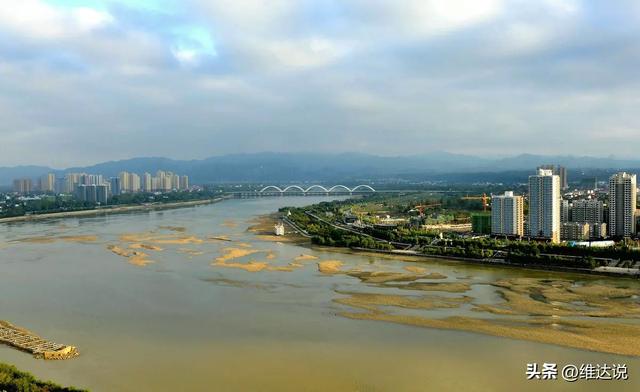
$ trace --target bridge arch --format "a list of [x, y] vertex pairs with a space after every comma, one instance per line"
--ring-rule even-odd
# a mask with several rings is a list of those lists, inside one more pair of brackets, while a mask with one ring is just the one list
[[373, 192], [376, 192], [376, 190], [370, 186], [368, 185], [366, 185], [362, 184], [364, 185], [359, 185], [353, 188], [351, 191], [354, 192], [359, 189], [361, 188], [365, 188]]
[[350, 193], [353, 191], [349, 188], [343, 185], [336, 185], [330, 188], [329, 188], [328, 192], [331, 192], [338, 188], [341, 188], [345, 190]]
[[272, 189], [276, 190], [281, 193], [284, 192], [282, 189], [277, 186], [271, 185], [266, 187], [265, 187], [258, 192], [262, 193], [270, 189]]
[[301, 187], [297, 185], [290, 185], [292, 186], [288, 186], [281, 191], [284, 193], [291, 189], [297, 189], [303, 193], [306, 193], [306, 191]]
[[313, 185], [311, 186], [305, 190], [305, 194], [306, 193], [315, 188], [318, 188], [325, 192], [329, 192], [326, 188], [320, 185]]

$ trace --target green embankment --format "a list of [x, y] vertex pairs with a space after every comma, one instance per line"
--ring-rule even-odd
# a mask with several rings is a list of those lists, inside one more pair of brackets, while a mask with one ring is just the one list
[[5, 392], [74, 392], [85, 391], [80, 389], [69, 387], [62, 387], [51, 382], [38, 380], [33, 375], [19, 370], [13, 366], [0, 363], [0, 391]]

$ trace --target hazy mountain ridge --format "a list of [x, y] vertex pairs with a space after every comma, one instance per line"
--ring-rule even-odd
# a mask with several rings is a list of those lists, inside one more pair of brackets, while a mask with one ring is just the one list
[[[387, 157], [358, 153], [325, 154], [321, 153], [280, 153], [267, 152], [261, 153], [216, 156], [199, 160], [178, 160], [161, 157], [145, 157], [99, 163], [95, 165], [58, 170], [40, 166], [0, 167], [0, 185], [9, 185], [14, 178], [25, 177], [36, 178], [45, 173], [52, 172], [61, 175], [67, 172], [82, 172], [102, 174], [108, 177], [117, 175], [121, 170], [139, 173], [163, 170], [189, 175], [192, 183], [225, 182], [253, 182], [272, 181], [276, 182], [299, 181], [318, 181], [395, 178], [441, 178], [448, 173], [471, 173], [531, 172], [540, 164], [560, 164], [570, 169], [593, 169], [597, 171], [640, 168], [640, 160], [620, 160], [613, 158], [599, 158], [583, 156], [549, 156], [526, 154], [511, 157], [494, 159], [443, 152], [426, 153], [421, 155]], [[523, 173], [515, 177], [527, 175]]]

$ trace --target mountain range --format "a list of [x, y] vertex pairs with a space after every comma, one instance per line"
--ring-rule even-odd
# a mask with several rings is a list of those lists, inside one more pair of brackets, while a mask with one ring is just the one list
[[36, 178], [51, 171], [60, 176], [67, 172], [81, 172], [101, 174], [107, 177], [115, 176], [121, 171], [140, 173], [146, 172], [155, 173], [158, 169], [189, 175], [193, 184], [224, 182], [274, 182], [279, 183], [297, 181], [343, 181], [399, 179], [425, 180], [446, 178], [447, 173], [456, 178], [464, 178], [466, 173], [472, 178], [496, 177], [495, 173], [511, 173], [515, 179], [524, 178], [541, 164], [558, 164], [585, 175], [592, 171], [599, 173], [625, 169], [633, 171], [640, 168], [640, 160], [625, 160], [613, 158], [600, 158], [584, 156], [552, 156], [525, 154], [503, 158], [490, 158], [441, 152], [389, 157], [358, 153], [325, 154], [321, 153], [264, 153], [222, 155], [199, 160], [180, 160], [158, 157], [147, 157], [105, 162], [89, 166], [58, 169], [41, 166], [0, 167], [0, 185], [10, 185], [13, 179], [25, 177]]

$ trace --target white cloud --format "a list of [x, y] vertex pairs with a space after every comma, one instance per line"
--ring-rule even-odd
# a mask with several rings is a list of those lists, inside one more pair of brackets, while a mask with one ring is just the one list
[[91, 8], [81, 7], [77, 8], [74, 8], [70, 11], [72, 16], [79, 31], [83, 32], [87, 32], [104, 27], [114, 22], [113, 18], [108, 12], [100, 11]]
[[113, 17], [107, 12], [84, 7], [79, 7], [67, 9], [53, 6], [39, 0], [21, 0], [12, 2], [11, 6], [0, 7], [0, 28], [11, 33], [33, 39], [57, 39], [86, 33], [105, 26], [113, 21]]
[[181, 64], [189, 66], [197, 64], [198, 59], [198, 55], [195, 50], [185, 49], [173, 49], [172, 52], [174, 56]]

